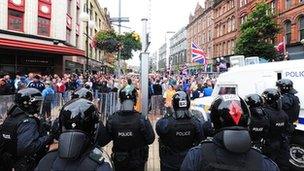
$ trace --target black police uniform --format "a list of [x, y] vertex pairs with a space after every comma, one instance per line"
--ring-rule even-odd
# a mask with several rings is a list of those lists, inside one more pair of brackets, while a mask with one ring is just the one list
[[106, 126], [108, 132], [113, 140], [112, 157], [114, 164], [115, 170], [120, 171], [132, 171], [134, 170], [139, 171], [143, 170], [148, 157], [149, 148], [148, 145], [153, 143], [155, 136], [152, 126], [149, 120], [139, 113], [135, 111], [118, 111], [109, 117]]
[[268, 135], [269, 131], [270, 123], [268, 118], [264, 112], [262, 108], [263, 102], [263, 100], [261, 96], [257, 94], [251, 94], [247, 96], [246, 95], [245, 101], [249, 107], [251, 114], [250, 122], [249, 127], [249, 131], [252, 143], [252, 146], [260, 150], [264, 147], [265, 141]]
[[[178, 91], [173, 97], [173, 105], [174, 111], [171, 115], [166, 115], [162, 118], [156, 123], [156, 131], [159, 136], [159, 151], [161, 167], [161, 171], [169, 171], [180, 170], [181, 164], [189, 149], [195, 146], [201, 142], [204, 137], [203, 131], [202, 124], [197, 118], [193, 117], [191, 113], [188, 110], [190, 104], [190, 100], [185, 92]], [[184, 105], [179, 107], [179, 104]]]
[[[15, 101], [16, 105], [13, 105], [7, 113], [7, 117], [4, 122], [1, 126], [0, 149], [1, 153], [0, 164], [0, 170], [10, 170], [13, 168], [16, 170], [30, 170], [34, 169], [37, 163], [46, 153], [46, 146], [53, 142], [53, 137], [48, 135], [42, 135], [46, 133], [41, 133], [41, 125], [39, 120], [35, 117], [26, 112], [24, 111], [28, 109], [28, 112], [32, 113], [36, 109], [37, 111], [38, 106], [32, 106], [32, 109], [22, 106], [21, 103], [24, 104], [29, 102], [29, 100], [35, 96], [40, 96], [41, 98], [41, 94], [38, 90], [31, 88], [19, 91], [16, 96], [17, 96]], [[33, 105], [35, 101], [32, 99]]]
[[207, 141], [203, 142], [198, 146], [190, 149], [181, 166], [181, 171], [199, 171], [222, 170], [235, 170], [244, 171], [244, 170], [251, 171], [249, 170], [255, 171], [259, 170], [260, 171], [266, 170], [277, 171], [279, 170], [274, 162], [254, 149], [250, 148], [250, 137], [248, 132], [246, 129], [238, 127], [230, 128], [226, 129], [219, 132], [215, 135], [212, 141]]
[[246, 170], [278, 170], [276, 164], [256, 150], [251, 149], [251, 142], [250, 135], [247, 128], [249, 121], [250, 113], [246, 104], [242, 99], [237, 96], [232, 94], [219, 96], [212, 104], [210, 110], [210, 118], [213, 124], [213, 128], [216, 133], [211, 141], [205, 141], [198, 146], [190, 150], [184, 160], [181, 167], [181, 171], [198, 170], [202, 171], [217, 170], [237, 170], [241, 171]]
[[288, 170], [289, 153], [289, 149], [288, 134], [290, 134], [291, 126], [289, 123], [289, 119], [286, 113], [282, 109], [282, 105], [281, 96], [280, 92], [276, 89], [267, 89], [261, 94], [264, 99], [265, 103], [263, 110], [269, 119], [270, 123], [270, 126], [268, 138], [266, 140], [266, 144], [264, 150], [264, 154], [266, 155], [278, 164], [280, 170]]
[[264, 154], [266, 155], [278, 164], [279, 168], [282, 170], [288, 170], [289, 152], [289, 151], [288, 132], [290, 126], [288, 122], [288, 117], [286, 113], [282, 110], [277, 110], [270, 107], [264, 107], [263, 109], [270, 121], [270, 127], [268, 137], [266, 140], [266, 145], [264, 149]]
[[266, 139], [269, 133], [270, 125], [269, 119], [263, 111], [261, 107], [253, 107], [255, 108], [250, 108], [251, 114], [251, 118], [249, 126], [249, 130], [252, 143], [252, 145], [258, 149], [262, 150], [264, 146], [265, 142]]
[[298, 97], [291, 93], [283, 93], [282, 96], [282, 109], [285, 111], [289, 118], [289, 121], [291, 124], [297, 121], [299, 117], [300, 109], [300, 102]]
[[159, 149], [161, 165], [161, 170], [165, 171], [166, 170], [179, 170], [182, 162], [187, 153], [189, 149], [200, 143], [204, 137], [202, 129], [202, 125], [198, 119], [190, 117], [190, 118], [175, 119], [173, 116], [166, 116], [159, 120], [156, 125], [156, 131], [159, 136]]
[[74, 99], [70, 101], [64, 105], [60, 112], [59, 119], [59, 124], [61, 127], [62, 132], [59, 138], [59, 142], [58, 149], [50, 152], [45, 156], [41, 159], [36, 169], [37, 171], [42, 170], [74, 170], [72, 171], [81, 170], [88, 170], [109, 171], [113, 171], [111, 164], [110, 159], [106, 156], [104, 152], [99, 149], [98, 148], [95, 143], [98, 130], [99, 121], [98, 120], [98, 113], [96, 108], [91, 101], [84, 99]]
[[294, 95], [298, 92], [293, 88], [293, 83], [291, 80], [287, 79], [281, 79], [276, 82], [276, 86], [277, 86], [282, 95], [282, 108], [286, 113], [288, 115], [290, 124], [292, 124], [298, 120], [300, 109], [300, 102], [298, 97]]

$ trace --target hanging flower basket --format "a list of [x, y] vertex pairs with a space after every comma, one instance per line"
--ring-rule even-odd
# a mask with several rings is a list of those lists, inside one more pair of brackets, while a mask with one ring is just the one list
[[126, 60], [132, 58], [132, 52], [140, 50], [142, 46], [140, 41], [140, 37], [139, 34], [135, 33], [136, 32], [125, 33], [121, 35], [116, 34], [114, 31], [99, 31], [95, 36], [94, 40], [93, 40], [95, 47], [96, 47], [109, 53], [113, 53], [121, 51], [121, 57], [120, 59]]

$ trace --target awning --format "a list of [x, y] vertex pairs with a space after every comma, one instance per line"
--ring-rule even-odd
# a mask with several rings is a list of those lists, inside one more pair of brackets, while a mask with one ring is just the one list
[[85, 51], [77, 49], [77, 48], [67, 46], [53, 45], [38, 43], [30, 42], [26, 41], [14, 40], [10, 39], [0, 38], [0, 48], [16, 49], [21, 50], [31, 51], [38, 52], [42, 52], [56, 54], [64, 55], [69, 56], [85, 56]]

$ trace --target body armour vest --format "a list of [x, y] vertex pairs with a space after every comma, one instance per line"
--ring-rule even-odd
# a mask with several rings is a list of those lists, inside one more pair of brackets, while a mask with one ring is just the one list
[[292, 123], [296, 122], [298, 120], [300, 111], [300, 102], [298, 97], [292, 94], [287, 93], [282, 95], [282, 106], [284, 111], [285, 111], [289, 118], [289, 121]]
[[23, 113], [19, 113], [21, 114], [14, 115], [10, 115], [6, 118], [4, 122], [1, 126], [1, 130], [0, 145], [1, 155], [12, 155], [13, 157], [17, 157], [17, 131], [20, 124], [25, 120], [29, 118], [29, 116]]
[[195, 140], [196, 128], [191, 118], [179, 119], [175, 120], [172, 116], [167, 119], [169, 120], [168, 129], [169, 129], [168, 133], [165, 137], [161, 137], [161, 145], [163, 145], [167, 147], [171, 150], [175, 152], [181, 152], [190, 149], [194, 144]]
[[263, 156], [257, 151], [253, 149], [251, 149], [246, 153], [240, 153], [242, 154], [236, 153], [232, 153], [218, 146], [211, 142], [203, 142], [201, 145], [202, 151], [201, 156], [202, 154], [202, 160], [200, 164], [199, 170], [202, 171], [224, 171], [228, 170], [239, 171], [247, 170], [248, 171], [263, 170]]
[[112, 124], [112, 132], [111, 132], [113, 139], [113, 150], [117, 151], [126, 152], [143, 147], [145, 144], [144, 137], [141, 132], [141, 124], [140, 122], [141, 116], [140, 114], [135, 112], [133, 113], [128, 114], [122, 113], [125, 111], [119, 111], [113, 115], [112, 121], [111, 126]]
[[286, 134], [288, 125], [288, 117], [286, 113], [282, 110], [277, 110], [269, 108], [263, 108], [264, 111], [268, 117], [270, 121], [270, 126], [269, 135], [271, 135], [271, 139], [276, 140], [280, 139]]

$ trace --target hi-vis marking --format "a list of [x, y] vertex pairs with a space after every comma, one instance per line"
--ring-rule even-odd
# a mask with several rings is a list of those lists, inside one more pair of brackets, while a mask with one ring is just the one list
[[232, 101], [233, 100], [240, 101], [240, 98], [237, 96], [233, 94], [229, 94], [227, 95], [222, 95], [224, 101]]

